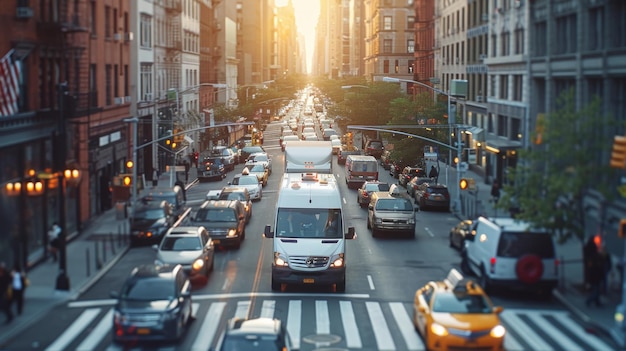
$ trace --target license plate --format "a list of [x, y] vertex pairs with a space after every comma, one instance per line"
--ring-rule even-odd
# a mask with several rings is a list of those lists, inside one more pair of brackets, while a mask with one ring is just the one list
[[145, 335], [150, 334], [150, 329], [146, 328], [138, 328], [137, 330], [137, 334], [141, 335]]
[[315, 282], [316, 281], [312, 278], [304, 278], [303, 281], [303, 283], [307, 284], [311, 284]]
[[214, 239], [212, 240], [214, 244], [219, 244], [220, 242], [220, 240], [216, 239]]

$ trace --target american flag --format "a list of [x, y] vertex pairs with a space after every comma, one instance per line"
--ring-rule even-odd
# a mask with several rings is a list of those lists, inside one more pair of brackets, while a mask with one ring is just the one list
[[15, 50], [10, 50], [0, 61], [0, 116], [4, 117], [16, 114], [18, 111], [19, 89], [21, 77], [20, 61], [15, 60], [13, 56]]

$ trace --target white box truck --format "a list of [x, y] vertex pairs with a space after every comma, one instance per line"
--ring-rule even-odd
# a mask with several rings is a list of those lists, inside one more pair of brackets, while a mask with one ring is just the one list
[[346, 228], [340, 192], [335, 178], [330, 171], [331, 162], [327, 163], [327, 159], [332, 160], [332, 148], [330, 142], [304, 142], [306, 149], [291, 143], [287, 144], [286, 155], [286, 172], [282, 181], [276, 206], [275, 221], [273, 229], [271, 225], [265, 226], [264, 237], [273, 239], [272, 279], [271, 284], [272, 290], [281, 290], [282, 285], [334, 285], [336, 292], [345, 292], [346, 278], [346, 240], [356, 238], [354, 227]]

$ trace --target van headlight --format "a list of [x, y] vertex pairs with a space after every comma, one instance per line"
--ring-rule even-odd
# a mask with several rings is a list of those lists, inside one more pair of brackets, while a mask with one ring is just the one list
[[233, 228], [232, 228], [228, 230], [227, 236], [230, 237], [236, 236], [237, 232], [237, 230]]
[[192, 269], [195, 271], [199, 271], [203, 268], [204, 264], [204, 260], [199, 258], [200, 259], [196, 259], [192, 264]]
[[344, 267], [344, 255], [342, 252], [341, 254], [333, 255], [331, 258], [330, 263], [331, 261], [330, 266], [332, 268], [340, 268]]
[[284, 256], [277, 252], [275, 252], [274, 255], [274, 263], [276, 266], [283, 267], [288, 267], [289, 265], [287, 260]]

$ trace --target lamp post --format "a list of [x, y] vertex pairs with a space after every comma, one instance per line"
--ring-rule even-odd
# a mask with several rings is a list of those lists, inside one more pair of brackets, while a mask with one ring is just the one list
[[[459, 186], [461, 177], [459, 164], [461, 160], [462, 149], [461, 144], [461, 136], [460, 125], [456, 123], [455, 117], [453, 122], [453, 118], [451, 108], [451, 94], [435, 88], [424, 83], [412, 80], [389, 77], [383, 77], [383, 82], [404, 82], [416, 84], [443, 95], [447, 96], [447, 104], [448, 124], [451, 132], [455, 124], [457, 127], [456, 135], [457, 133], [457, 155], [458, 159], [457, 166], [457, 175], [456, 186], [457, 190], [455, 193], [455, 199], [453, 207], [456, 211], [460, 210], [460, 191]], [[451, 145], [451, 136], [448, 137]], [[450, 154], [452, 149], [450, 144]], [[452, 161], [450, 155], [449, 162]], [[447, 177], [447, 170], [446, 168], [446, 179]]]

